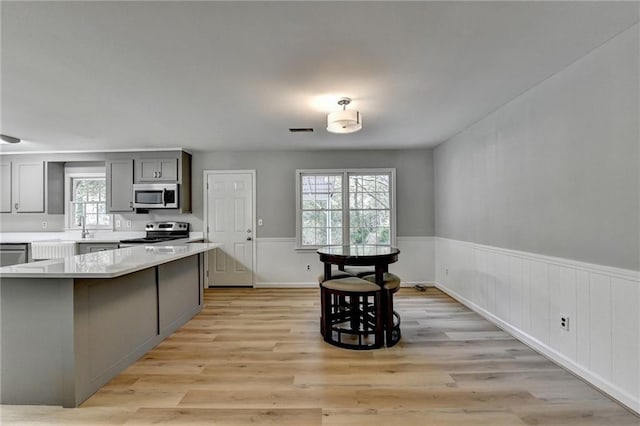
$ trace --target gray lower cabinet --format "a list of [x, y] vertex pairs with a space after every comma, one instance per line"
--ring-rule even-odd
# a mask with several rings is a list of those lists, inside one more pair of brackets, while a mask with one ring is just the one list
[[114, 159], [106, 161], [107, 197], [107, 212], [128, 212], [133, 211], [133, 189], [134, 159]]
[[24, 404], [61, 405], [65, 407], [77, 407], [101, 387], [201, 311], [203, 303], [203, 254], [197, 254], [114, 278], [3, 278], [0, 287], [3, 291], [0, 301], [2, 312], [0, 331], [2, 338], [2, 362], [0, 368], [0, 404]]
[[11, 213], [12, 209], [12, 177], [11, 172], [12, 166], [10, 161], [6, 163], [0, 163], [0, 213]]
[[0, 244], [0, 267], [18, 264], [27, 263], [28, 261], [28, 244], [8, 244]]
[[136, 162], [136, 181], [141, 182], [156, 182], [169, 181], [178, 182], [178, 158], [164, 158], [162, 159], [141, 159]]
[[45, 209], [45, 203], [44, 196], [45, 192], [44, 169], [44, 161], [35, 161], [31, 162], [17, 162], [12, 165], [13, 171], [13, 195], [15, 212], [20, 213], [44, 213]]
[[77, 254], [85, 254], [111, 250], [118, 249], [119, 247], [119, 243], [91, 243], [77, 242], [78, 247]]

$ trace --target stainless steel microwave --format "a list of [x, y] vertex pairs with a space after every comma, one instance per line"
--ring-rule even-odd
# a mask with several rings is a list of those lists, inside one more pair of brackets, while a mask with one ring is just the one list
[[161, 184], [155, 183], [153, 184], [133, 184], [133, 207], [143, 209], [152, 209], [175, 208], [179, 207], [179, 184]]

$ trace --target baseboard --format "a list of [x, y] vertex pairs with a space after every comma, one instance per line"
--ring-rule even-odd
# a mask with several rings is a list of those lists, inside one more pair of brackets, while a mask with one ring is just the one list
[[530, 335], [521, 331], [498, 317], [447, 287], [436, 282], [434, 286], [505, 331], [520, 341], [536, 350], [554, 362], [567, 369], [573, 373], [596, 387], [618, 402], [637, 414], [640, 415], [640, 403], [636, 397], [619, 388], [590, 371], [584, 368], [547, 345]]
[[402, 281], [401, 283], [401, 287], [406, 288], [414, 287], [416, 285], [421, 285], [427, 287], [435, 287], [436, 285], [435, 283], [430, 280], [422, 280], [420, 281]]

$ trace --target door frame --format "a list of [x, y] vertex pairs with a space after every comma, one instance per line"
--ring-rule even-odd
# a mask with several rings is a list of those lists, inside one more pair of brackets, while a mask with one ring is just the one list
[[[256, 179], [256, 169], [249, 169], [247, 170], [203, 170], [203, 237], [208, 243], [208, 178], [210, 175], [233, 174], [250, 174], [252, 183], [252, 226], [253, 232], [252, 265], [251, 264], [252, 272], [251, 287], [255, 289], [255, 278], [257, 259], [257, 202]], [[204, 256], [205, 260], [204, 264], [206, 272], [204, 283], [204, 288], [209, 288], [209, 256]]]

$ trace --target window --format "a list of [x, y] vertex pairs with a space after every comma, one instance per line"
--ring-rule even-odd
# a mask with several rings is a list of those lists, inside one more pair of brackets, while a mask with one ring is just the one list
[[358, 244], [392, 245], [395, 239], [395, 214], [394, 191], [395, 169], [375, 169], [371, 170], [296, 170], [297, 186], [297, 247], [312, 249], [327, 245]]
[[112, 228], [112, 215], [107, 213], [106, 206], [106, 182], [104, 174], [94, 174], [90, 175], [71, 175], [69, 181], [70, 190], [69, 221], [68, 228], [82, 228], [81, 216], [86, 219], [86, 227], [91, 229], [102, 228]]

